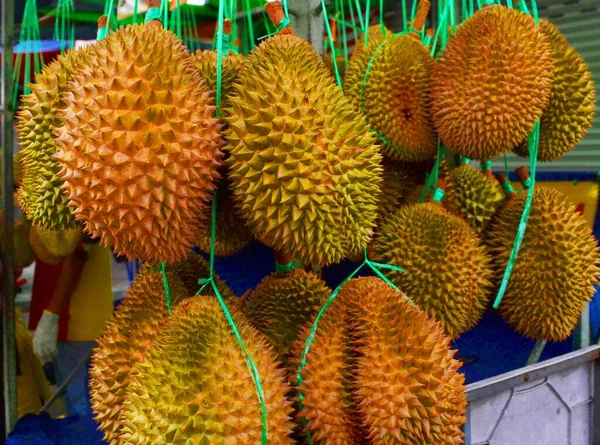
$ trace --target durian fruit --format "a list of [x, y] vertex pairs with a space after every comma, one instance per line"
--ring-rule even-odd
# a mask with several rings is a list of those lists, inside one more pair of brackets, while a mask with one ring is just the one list
[[[216, 234], [215, 245], [215, 255], [222, 257], [235, 255], [244, 249], [252, 239], [251, 235], [236, 207], [231, 190], [231, 186], [228, 181], [222, 180], [218, 187], [217, 192]], [[211, 246], [211, 226], [204, 223], [199, 226], [196, 246], [203, 251], [209, 254]], [[211, 222], [211, 208], [206, 210], [206, 219]]]
[[[124, 300], [108, 324], [104, 333], [97, 341], [98, 345], [94, 350], [90, 372], [91, 405], [96, 419], [105, 439], [112, 444], [121, 443], [118, 439], [121, 433], [122, 424], [119, 417], [135, 365], [141, 362], [157, 337], [164, 328], [164, 322], [168, 315], [162, 275], [156, 271], [137, 274]], [[173, 306], [191, 295], [176, 276], [169, 274], [169, 286]]]
[[286, 362], [288, 353], [297, 337], [299, 329], [314, 318], [332, 292], [332, 291], [320, 277], [313, 273], [298, 269], [291, 272], [282, 274], [274, 273], [264, 278], [256, 288], [244, 302], [243, 311], [249, 320], [270, 342], [281, 361]]
[[58, 141], [62, 148], [53, 156], [60, 161], [61, 169], [58, 175], [62, 179], [76, 218], [84, 223], [85, 231], [113, 248], [116, 253], [153, 262], [163, 261], [172, 263], [183, 260], [196, 239], [198, 219], [209, 204], [215, 185], [223, 141], [209, 90], [200, 79], [193, 57], [174, 34], [151, 23], [128, 26], [110, 34], [92, 47], [96, 63], [73, 75], [68, 92], [63, 95], [65, 107], [58, 113], [64, 121]]
[[60, 164], [53, 156], [58, 150], [57, 137], [59, 128], [63, 122], [58, 110], [62, 105], [62, 96], [68, 88], [68, 83], [74, 73], [84, 66], [93, 65], [93, 60], [89, 47], [70, 51], [58, 56], [54, 62], [45, 66], [41, 73], [36, 76], [36, 83], [30, 85], [31, 93], [22, 97], [23, 104], [17, 114], [17, 137], [21, 148], [20, 152], [22, 168], [24, 172], [17, 196], [17, 201], [21, 209], [34, 224], [49, 230], [73, 229], [78, 225], [68, 204], [68, 196], [61, 188], [63, 181], [58, 175]]
[[[166, 265], [166, 271], [173, 274], [178, 278], [185, 288], [189, 296], [195, 295], [202, 286], [197, 282], [203, 278], [208, 278], [210, 274], [210, 264], [200, 255], [190, 251], [185, 260], [178, 263]], [[215, 273], [214, 276], [215, 283], [223, 298], [226, 299], [228, 304], [231, 301], [237, 301], [237, 297], [225, 282]], [[158, 270], [158, 265], [148, 263], [139, 271], [142, 273], [152, 273]], [[213, 295], [212, 287], [209, 285], [203, 290], [203, 295]]]
[[[568, 337], [576, 326], [582, 311], [595, 293], [594, 287], [600, 278], [600, 252], [588, 224], [583, 216], [577, 212], [574, 205], [558, 190], [542, 185], [536, 185], [526, 229], [514, 267], [499, 309], [501, 317], [518, 332], [528, 337], [538, 340], [562, 341]], [[497, 279], [501, 280], [511, 252], [524, 207], [527, 193], [522, 193], [509, 200], [489, 228], [488, 241], [497, 271]]]
[[448, 186], [444, 200], [444, 206], [451, 212], [462, 217], [479, 233], [483, 233], [504, 199], [504, 195], [501, 186], [494, 178], [490, 171], [483, 172], [468, 164], [463, 164], [451, 171], [447, 179]]
[[[465, 421], [466, 396], [464, 390], [464, 376], [458, 372], [461, 363], [453, 358], [456, 351], [449, 350], [451, 338], [444, 333], [439, 323], [427, 317], [426, 313], [405, 300], [402, 295], [378, 278], [367, 277], [350, 280], [345, 286], [321, 319], [304, 368], [301, 372], [303, 382], [298, 388], [303, 397], [303, 409], [298, 416], [308, 420], [303, 432], [310, 431], [314, 443], [381, 444], [462, 444], [463, 434], [460, 429]], [[299, 362], [309, 330], [308, 325], [295, 346], [296, 361]]]
[[[585, 135], [592, 124], [595, 114], [596, 92], [592, 74], [581, 55], [571, 46], [555, 25], [546, 20], [540, 20], [540, 29], [547, 37], [552, 49], [554, 60], [552, 89], [549, 102], [542, 115], [541, 120], [538, 153], [538, 159], [542, 161], [552, 161], [558, 159], [575, 147]], [[527, 138], [513, 151], [522, 156], [528, 156]]]
[[404, 206], [390, 216], [381, 226], [373, 245], [374, 260], [381, 263], [390, 264], [403, 268], [404, 272], [386, 271], [386, 275], [404, 292], [433, 317], [439, 321], [448, 334], [455, 338], [474, 327], [481, 318], [489, 300], [492, 274], [491, 261], [475, 230], [464, 220], [446, 210], [434, 202]]
[[[344, 78], [346, 69], [345, 64], [345, 57], [343, 53], [338, 53], [336, 56], [336, 61], [339, 74], [342, 80]], [[335, 73], [332, 56], [328, 53], [323, 55], [323, 60], [329, 71], [332, 77], [335, 79]]]
[[456, 154], [481, 161], [492, 159], [510, 151], [524, 140], [547, 105], [552, 85], [552, 52], [546, 37], [528, 14], [500, 5], [484, 6], [463, 23], [449, 39], [446, 47], [435, 66], [431, 84], [431, 90], [433, 122], [444, 144]]
[[[367, 47], [374, 43], [379, 44], [385, 39], [391, 38], [394, 34], [386, 27], [381, 28], [381, 24], [377, 24], [369, 26], [368, 31], [368, 36]], [[352, 58], [356, 57], [366, 48], [364, 43], [365, 41], [365, 33], [362, 33], [356, 41], [352, 55]]]
[[[237, 82], [237, 78], [247, 59], [242, 54], [228, 53], [222, 60], [221, 94], [222, 98], [221, 106], [224, 108], [228, 106], [228, 99], [234, 91], [233, 87]], [[216, 93], [216, 85], [217, 51], [211, 50], [197, 50], [194, 55], [195, 59], [195, 65], [207, 87], [211, 92], [214, 97]]]
[[[433, 158], [437, 148], [437, 137], [431, 120], [429, 87], [433, 70], [434, 60], [426, 46], [407, 35], [399, 35], [394, 37], [387, 37], [384, 44], [381, 40], [369, 38], [368, 46], [352, 58], [346, 71], [344, 82], [344, 92], [364, 114], [371, 128], [376, 131], [385, 142], [382, 146], [384, 154], [391, 159], [414, 162]], [[365, 83], [365, 75], [371, 62], [371, 66]]]
[[47, 264], [57, 264], [69, 257], [73, 254], [83, 238], [83, 233], [81, 227], [77, 228], [65, 230], [47, 230], [33, 224], [29, 236], [29, 240], [33, 250], [38, 258]]
[[31, 223], [23, 219], [19, 219], [13, 226], [14, 252], [14, 267], [17, 269], [22, 269], [27, 267], [35, 261], [35, 257], [29, 241], [29, 235], [31, 228]]
[[240, 84], [235, 87], [236, 93], [231, 99], [231, 107], [226, 113], [230, 176], [237, 205], [255, 237], [271, 247], [308, 264], [326, 265], [340, 261], [354, 248], [363, 249], [370, 240], [375, 224], [381, 169], [379, 165], [381, 158], [373, 136], [363, 118], [356, 114], [352, 106], [336, 86], [323, 63], [310, 44], [292, 35], [280, 34], [264, 41], [248, 58], [248, 64], [240, 75]]
[[[253, 382], [240, 347], [217, 301], [212, 297], [201, 296], [186, 300], [176, 308], [150, 350], [132, 373], [127, 396], [121, 415], [123, 424], [121, 444], [187, 443], [192, 444], [250, 444], [261, 443], [261, 411]], [[233, 315], [242, 339], [258, 370], [264, 392], [267, 415], [269, 444], [293, 444], [289, 436], [293, 426], [290, 417], [292, 403], [285, 398], [289, 388], [285, 380], [283, 370], [278, 368], [274, 353], [264, 338], [233, 310]]]

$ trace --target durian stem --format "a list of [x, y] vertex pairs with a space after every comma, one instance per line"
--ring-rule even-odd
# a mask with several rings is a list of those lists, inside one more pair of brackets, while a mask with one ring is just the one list
[[[269, 0], [265, 5], [265, 10], [274, 26], [277, 28], [286, 17], [284, 9], [281, 3], [277, 0]], [[290, 24], [277, 32], [277, 35], [291, 35], [295, 34]]]
[[430, 0], [420, 0], [418, 3], [417, 10], [416, 14], [412, 22], [410, 33], [409, 35], [416, 40], [420, 40], [421, 36], [421, 32], [423, 28], [427, 18], [431, 5]]

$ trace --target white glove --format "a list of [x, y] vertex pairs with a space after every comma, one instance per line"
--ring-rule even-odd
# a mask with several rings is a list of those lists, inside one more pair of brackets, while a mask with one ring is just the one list
[[51, 362], [58, 353], [57, 343], [59, 315], [53, 313], [48, 311], [44, 311], [33, 337], [33, 347], [35, 355], [44, 363]]

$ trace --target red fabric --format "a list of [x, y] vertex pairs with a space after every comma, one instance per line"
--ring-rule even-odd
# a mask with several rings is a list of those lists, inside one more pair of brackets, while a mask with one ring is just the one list
[[[62, 262], [56, 265], [50, 265], [43, 262], [38, 258], [36, 258], [35, 269], [32, 290], [32, 296], [30, 309], [29, 330], [35, 330], [44, 310], [48, 304], [56, 287], [58, 279], [62, 269]], [[59, 330], [58, 341], [67, 341], [69, 308], [66, 304], [59, 317]]]

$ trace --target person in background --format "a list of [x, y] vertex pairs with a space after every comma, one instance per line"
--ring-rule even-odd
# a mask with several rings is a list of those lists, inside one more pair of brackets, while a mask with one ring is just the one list
[[33, 341], [34, 353], [45, 363], [52, 362], [56, 384], [60, 386], [69, 376], [81, 360], [87, 357], [87, 366], [81, 368], [67, 386], [65, 399], [68, 415], [85, 415], [90, 408], [87, 383], [89, 375], [88, 370], [91, 359], [91, 350], [95, 345], [95, 341], [102, 333], [112, 313], [113, 305], [111, 259], [110, 250], [87, 238], [72, 255], [56, 266], [46, 264], [37, 259], [33, 285], [29, 328], [35, 331]]

